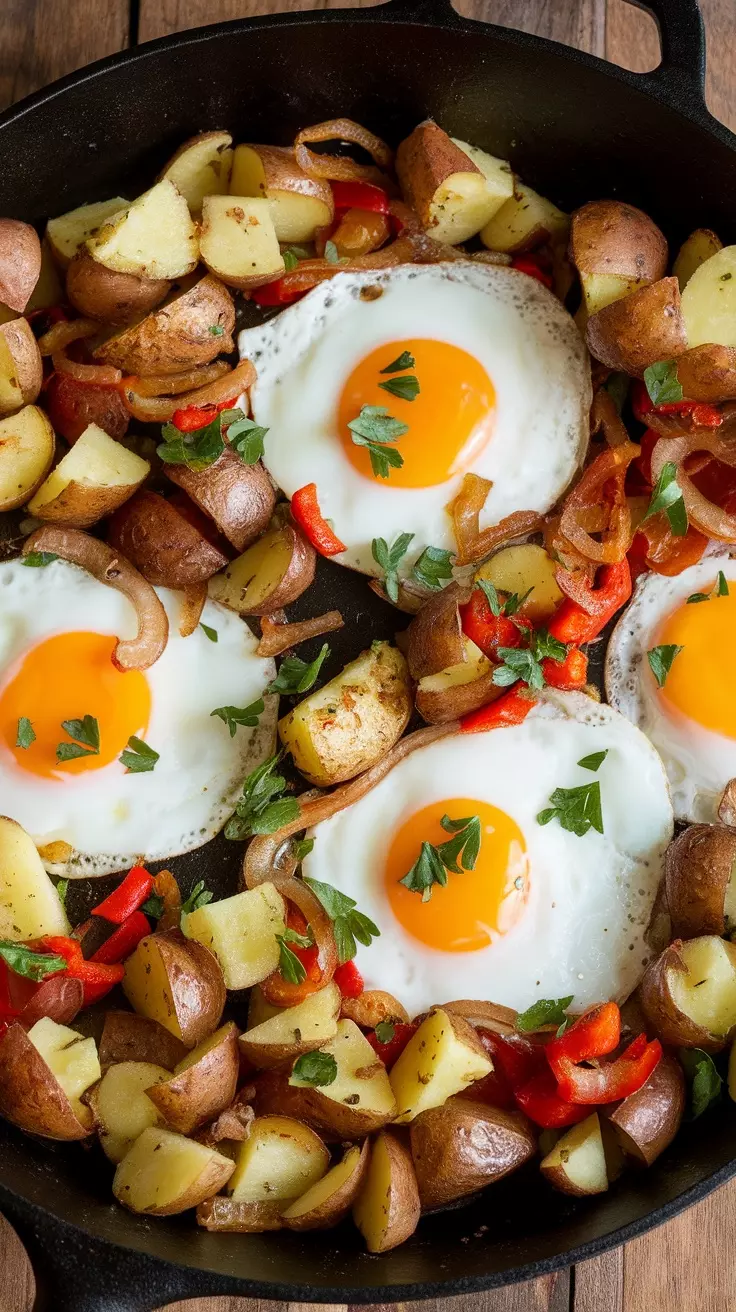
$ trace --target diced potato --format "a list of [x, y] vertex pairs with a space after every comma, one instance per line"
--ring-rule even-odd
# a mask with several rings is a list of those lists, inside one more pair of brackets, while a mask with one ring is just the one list
[[26, 315], [37, 309], [44, 309], [60, 304], [64, 298], [64, 292], [58, 270], [48, 238], [44, 237], [41, 243], [41, 268], [39, 276], [25, 310]]
[[183, 143], [163, 170], [160, 176], [173, 182], [187, 202], [191, 213], [197, 218], [201, 213], [204, 196], [227, 193], [229, 184], [233, 153], [231, 135], [223, 130], [203, 133], [193, 137]]
[[28, 1038], [49, 1067], [79, 1118], [84, 1120], [88, 1113], [80, 1101], [82, 1094], [100, 1079], [101, 1071], [94, 1038], [82, 1038], [78, 1032], [55, 1022], [46, 1016], [35, 1023], [28, 1032]]
[[96, 234], [101, 226], [113, 217], [118, 215], [128, 207], [129, 202], [121, 197], [115, 197], [109, 200], [83, 205], [56, 218], [49, 220], [46, 230], [46, 238], [52, 253], [60, 267], [65, 270], [88, 239]]
[[292, 556], [292, 546], [280, 526], [268, 530], [250, 547], [210, 580], [209, 593], [212, 598], [243, 615], [258, 613], [263, 600], [270, 597], [275, 592], [286, 572]]
[[43, 380], [43, 366], [37, 342], [26, 318], [16, 318], [0, 326], [0, 415], [7, 415], [36, 400]]
[[670, 995], [676, 1006], [696, 1024], [715, 1035], [727, 1035], [736, 1025], [736, 947], [714, 936], [704, 936], [683, 943], [681, 950], [682, 959], [688, 969], [683, 972], [671, 972], [669, 978]]
[[158, 1110], [144, 1091], [153, 1085], [169, 1078], [169, 1071], [154, 1063], [126, 1061], [110, 1066], [90, 1098], [98, 1130], [101, 1147], [110, 1160], [119, 1163], [144, 1129], [162, 1124]]
[[0, 816], [0, 939], [19, 941], [38, 938], [47, 935], [69, 935], [70, 928], [64, 907], [52, 882], [47, 875], [35, 845], [24, 829], [15, 820]]
[[242, 289], [254, 288], [279, 277], [286, 271], [275, 230], [269, 202], [260, 198], [231, 196], [207, 196], [203, 203], [203, 219], [200, 240], [201, 257], [210, 272], [227, 284]]
[[34, 405], [28, 405], [15, 414], [0, 421], [0, 513], [22, 505], [33, 495], [45, 479], [54, 457], [55, 441], [54, 431], [44, 411]]
[[235, 1169], [229, 1183], [229, 1191], [235, 1200], [247, 1202], [274, 1201], [284, 1202], [296, 1199], [324, 1176], [329, 1166], [329, 1153], [319, 1136], [306, 1125], [297, 1120], [283, 1116], [259, 1116], [252, 1122], [249, 1135], [236, 1149]]
[[234, 1162], [213, 1149], [162, 1128], [150, 1127], [143, 1131], [117, 1167], [113, 1183], [113, 1193], [120, 1203], [135, 1212], [153, 1215], [170, 1215], [187, 1210], [218, 1193], [233, 1172]]
[[285, 903], [271, 882], [265, 882], [257, 887], [207, 905], [182, 918], [182, 930], [187, 937], [199, 941], [214, 952], [221, 966], [227, 989], [249, 988], [264, 979], [278, 967], [280, 950], [275, 935], [282, 932], [285, 921]]
[[186, 201], [170, 179], [164, 178], [137, 199], [121, 213], [109, 218], [85, 244], [92, 257], [110, 269], [153, 279], [172, 279], [181, 277], [193, 271], [198, 261], [199, 253], [196, 229]]
[[405, 196], [426, 229], [436, 240], [451, 244], [463, 242], [480, 230], [513, 194], [513, 175], [507, 163], [461, 141], [453, 139], [433, 121], [427, 120], [419, 125], [399, 146], [396, 158], [397, 173]]
[[222, 971], [213, 953], [199, 942], [187, 939], [178, 929], [157, 932], [144, 938], [125, 962], [125, 974], [122, 983], [123, 991], [134, 1009], [140, 1015], [156, 1022], [190, 1049], [213, 1033], [219, 1024], [226, 998], [225, 984]]
[[416, 1230], [421, 1210], [417, 1182], [411, 1155], [406, 1145], [393, 1130], [382, 1130], [372, 1145], [369, 1166], [363, 1186], [353, 1209], [353, 1218], [365, 1241], [370, 1253], [386, 1252], [404, 1242]]
[[684, 290], [681, 303], [689, 348], [709, 343], [732, 347], [736, 346], [736, 244], [724, 248], [700, 265], [691, 276]]
[[570, 222], [569, 216], [560, 210], [551, 202], [517, 179], [514, 184], [514, 193], [496, 212], [480, 233], [482, 242], [487, 248], [503, 252], [516, 252], [532, 248], [551, 238], [561, 239], [566, 236]]
[[464, 640], [465, 660], [433, 675], [426, 676], [419, 681], [418, 687], [424, 692], [441, 692], [453, 687], [462, 686], [470, 683], [481, 677], [490, 667], [490, 661], [471, 639], [467, 638]]
[[490, 1072], [493, 1067], [470, 1025], [457, 1015], [436, 1009], [424, 1020], [393, 1066], [389, 1077], [399, 1111], [395, 1121], [401, 1125], [410, 1122], [421, 1112], [444, 1104], [447, 1099]]
[[489, 221], [493, 216], [514, 194], [514, 174], [508, 161], [494, 156], [475, 146], [453, 137], [454, 144], [467, 155], [481, 172], [486, 180], [485, 199], [486, 209], [492, 210], [485, 222]]
[[[615, 302], [648, 285], [647, 279], [636, 279], [622, 275], [605, 273], [581, 273], [580, 278], [584, 300], [584, 316], [586, 320], [600, 310]], [[581, 329], [586, 325], [578, 320], [576, 315], [576, 319]]]
[[541, 545], [527, 543], [503, 548], [477, 570], [475, 578], [489, 581], [500, 592], [515, 594], [520, 598], [531, 588], [532, 592], [524, 604], [521, 613], [536, 625], [549, 619], [564, 598], [555, 578], [556, 564]]
[[109, 436], [94, 423], [88, 426], [35, 494], [28, 507], [30, 513], [40, 519], [80, 527], [88, 527], [115, 510], [134, 493], [150, 472], [150, 464]]
[[369, 1141], [365, 1140], [362, 1146], [349, 1147], [341, 1160], [335, 1165], [315, 1184], [286, 1209], [283, 1219], [286, 1227], [299, 1230], [328, 1228], [338, 1223], [349, 1210], [359, 1191], [367, 1170], [369, 1151]]
[[[335, 1038], [321, 1047], [320, 1051], [334, 1056], [337, 1066], [337, 1077], [331, 1084], [319, 1087], [315, 1092], [323, 1098], [352, 1110], [357, 1114], [363, 1113], [377, 1123], [384, 1119], [391, 1119], [396, 1106], [393, 1090], [384, 1066], [376, 1057], [375, 1052], [356, 1024], [349, 1020], [340, 1020]], [[305, 1083], [293, 1072], [289, 1079], [289, 1085], [294, 1088], [303, 1088]]]
[[294, 1058], [305, 1052], [319, 1048], [335, 1037], [342, 998], [339, 989], [333, 982], [310, 995], [300, 1004], [280, 1011], [275, 1015], [245, 1032], [240, 1039], [241, 1050], [249, 1061], [259, 1068], [266, 1068]]
[[692, 232], [682, 245], [674, 262], [672, 271], [678, 280], [680, 291], [684, 291], [685, 287], [699, 267], [723, 248], [723, 244], [713, 231], [701, 228]]
[[244, 197], [265, 197], [268, 201], [277, 238], [282, 244], [312, 242], [317, 228], [330, 226], [334, 215], [334, 205], [331, 188], [326, 180], [312, 177], [298, 167], [292, 148], [242, 144], [235, 148], [230, 185], [231, 194]]
[[598, 1114], [594, 1114], [565, 1132], [541, 1163], [540, 1168], [542, 1173], [552, 1184], [563, 1192], [576, 1196], [582, 1196], [605, 1192], [608, 1187], [608, 1178], [605, 1153]]

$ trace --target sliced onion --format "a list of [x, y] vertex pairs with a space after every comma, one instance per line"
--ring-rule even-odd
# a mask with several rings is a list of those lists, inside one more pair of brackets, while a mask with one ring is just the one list
[[91, 337], [100, 333], [100, 324], [90, 319], [81, 318], [73, 321], [64, 320], [56, 323], [44, 334], [38, 340], [38, 348], [42, 356], [48, 356], [63, 350], [74, 341]]
[[508, 1034], [516, 1031], [517, 1011], [499, 1004], [481, 1000], [461, 999], [442, 1004], [440, 1009], [460, 1016], [473, 1025], [490, 1029], [500, 1034]]
[[295, 1006], [308, 995], [323, 988], [331, 981], [338, 964], [338, 956], [332, 921], [319, 900], [306, 883], [292, 875], [274, 872], [270, 880], [285, 900], [298, 907], [309, 927], [318, 953], [317, 960], [320, 976], [317, 981], [306, 978], [298, 984], [285, 980], [277, 969], [258, 986], [266, 1000], [277, 1006]]
[[392, 605], [401, 612], [412, 615], [417, 614], [428, 598], [427, 593], [419, 590], [415, 591], [404, 580], [399, 580], [398, 591], [398, 599], [395, 603], [388, 595], [382, 582], [372, 577], [369, 581], [369, 588], [382, 600]]
[[614, 401], [609, 392], [601, 387], [595, 394], [591, 410], [591, 433], [602, 432], [604, 439], [609, 447], [617, 447], [629, 441], [629, 434], [619, 414]]
[[731, 827], [736, 826], [736, 779], [730, 779], [723, 792], [718, 809], [718, 817], [721, 822]]
[[54, 351], [52, 355], [52, 362], [55, 372], [68, 375], [81, 383], [87, 383], [99, 386], [117, 386], [122, 380], [122, 370], [109, 365], [88, 364], [75, 361], [69, 358], [64, 350], [59, 349]]
[[[624, 490], [624, 477], [629, 465], [640, 453], [640, 447], [628, 440], [618, 445], [608, 448], [593, 460], [565, 501], [560, 520], [560, 532], [584, 557], [597, 563], [616, 563], [622, 560], [630, 545], [631, 531], [631, 516]], [[601, 505], [605, 484], [612, 480], [616, 482], [616, 499], [611, 507], [608, 527], [602, 531], [602, 541], [597, 541], [584, 526], [583, 517], [591, 508]]]
[[202, 612], [208, 596], [207, 582], [192, 585], [184, 590], [179, 625], [179, 633], [181, 637], [186, 638], [196, 631], [199, 624]]
[[157, 923], [156, 932], [163, 932], [173, 929], [179, 930], [181, 917], [181, 894], [178, 883], [170, 869], [165, 869], [155, 874], [153, 886], [154, 893], [163, 900], [163, 912]]
[[339, 610], [333, 610], [321, 615], [307, 620], [288, 622], [274, 622], [273, 617], [265, 616], [261, 618], [261, 636], [257, 649], [257, 655], [264, 657], [274, 657], [306, 640], [343, 628], [344, 620]]
[[544, 525], [544, 518], [535, 511], [518, 511], [506, 517], [497, 524], [479, 530], [479, 518], [492, 486], [491, 482], [475, 474], [465, 474], [460, 491], [447, 508], [451, 516], [458, 549], [455, 559], [456, 565], [465, 565], [479, 562], [494, 550], [512, 539], [541, 530]]
[[590, 614], [595, 614], [595, 596], [592, 587], [596, 567], [593, 562], [588, 562], [588, 569], [578, 570], [570, 570], [561, 565], [555, 569], [555, 579], [562, 593]]
[[[338, 181], [370, 181], [384, 187], [389, 183], [384, 171], [393, 167], [393, 153], [389, 146], [363, 126], [348, 118], [336, 118], [302, 129], [297, 135], [294, 142], [296, 162], [302, 170], [312, 176]], [[327, 141], [346, 142], [363, 148], [374, 160], [374, 165], [361, 165], [347, 157], [318, 154], [308, 149], [308, 144]]]
[[132, 416], [142, 422], [168, 422], [177, 410], [192, 407], [202, 407], [235, 398], [252, 386], [256, 378], [256, 371], [250, 360], [242, 360], [239, 364], [208, 385], [179, 395], [173, 398], [159, 397], [146, 397], [125, 386], [122, 391], [124, 403]]
[[162, 395], [175, 395], [208, 385], [231, 371], [231, 366], [224, 359], [205, 365], [169, 375], [129, 376], [122, 379], [122, 388], [130, 390], [143, 397], [154, 397]]
[[667, 438], [661, 437], [653, 448], [651, 462], [653, 485], [657, 482], [665, 464], [671, 462], [677, 466], [677, 482], [682, 494], [689, 520], [702, 532], [712, 538], [727, 542], [736, 542], [736, 515], [731, 515], [710, 501], [699, 492], [684, 469], [684, 462], [692, 453], [705, 451], [718, 460], [732, 467], [736, 466], [736, 441], [727, 441], [720, 435], [722, 430], [701, 428], [696, 432]]
[[100, 582], [126, 595], [136, 610], [138, 621], [138, 633], [134, 639], [119, 639], [113, 653], [113, 664], [121, 670], [144, 670], [152, 666], [164, 651], [168, 638], [168, 620], [165, 609], [153, 588], [126, 558], [115, 552], [103, 542], [76, 528], [46, 525], [32, 533], [23, 546], [23, 556], [35, 551], [51, 553], [83, 568]]

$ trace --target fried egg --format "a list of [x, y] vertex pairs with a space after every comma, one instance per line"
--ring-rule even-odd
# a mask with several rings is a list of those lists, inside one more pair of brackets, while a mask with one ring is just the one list
[[[573, 995], [576, 1008], [604, 999], [624, 999], [636, 985], [650, 956], [646, 934], [673, 828], [672, 809], [662, 763], [646, 737], [617, 712], [581, 694], [547, 691], [522, 724], [477, 735], [458, 735], [437, 741], [405, 758], [369, 794], [311, 831], [316, 843], [304, 862], [304, 875], [336, 886], [378, 925], [381, 937], [358, 950], [357, 963], [368, 985], [391, 991], [414, 1014], [441, 1000], [475, 997], [522, 1009], [539, 999]], [[449, 837], [441, 822], [446, 815], [455, 820], [477, 816], [482, 830], [476, 868], [448, 874], [446, 886], [434, 885], [428, 902], [400, 882], [418, 858], [424, 841], [437, 845]], [[557, 818], [539, 823], [555, 790], [599, 784], [603, 833], [591, 828], [582, 837], [562, 827]], [[595, 753], [607, 753], [597, 770], [586, 769], [580, 762]]]
[[[278, 698], [271, 696], [256, 729], [239, 728], [232, 739], [225, 723], [210, 713], [223, 705], [246, 706], [258, 698], [275, 672], [274, 662], [256, 656], [257, 641], [239, 617], [209, 601], [201, 619], [218, 637], [212, 642], [201, 626], [185, 640], [178, 633], [182, 594], [158, 589], [171, 624], [168, 644], [158, 661], [146, 671], [118, 671], [110, 659], [118, 637], [133, 637], [138, 623], [130, 600], [61, 559], [41, 568], [29, 568], [17, 560], [0, 564], [0, 811], [22, 824], [40, 848], [61, 842], [73, 849], [68, 860], [48, 862], [54, 872], [81, 877], [125, 869], [140, 859], [156, 860], [194, 849], [212, 838], [233, 811], [244, 777], [273, 751]], [[61, 724], [90, 715], [97, 720], [100, 752], [58, 762], [57, 746], [73, 740]], [[153, 770], [143, 773], [127, 772], [119, 757], [134, 735], [160, 755]], [[21, 719], [29, 721], [35, 736], [28, 746], [19, 746]]]
[[[587, 446], [591, 385], [587, 353], [576, 326], [558, 299], [535, 279], [506, 267], [461, 263], [392, 268], [379, 273], [344, 273], [312, 290], [306, 297], [262, 326], [240, 333], [240, 353], [253, 361], [259, 374], [251, 392], [252, 415], [267, 428], [264, 462], [276, 483], [289, 496], [305, 484], [316, 483], [319, 507], [346, 548], [335, 560], [369, 574], [381, 574], [371, 554], [371, 540], [381, 536], [390, 543], [403, 532], [415, 535], [401, 567], [405, 574], [427, 545], [451, 551], [456, 547], [447, 506], [460, 489], [464, 473], [472, 472], [493, 482], [481, 519], [481, 528], [519, 510], [546, 511], [556, 502], [581, 465]], [[368, 448], [355, 444], [349, 425], [365, 406], [380, 407], [409, 428], [392, 445], [404, 461], [385, 478], [374, 473]], [[410, 375], [418, 379], [419, 394], [412, 400], [391, 393], [398, 379]], [[414, 363], [388, 372], [403, 357]]]
[[[645, 732], [661, 755], [669, 778], [676, 818], [691, 822], [714, 822], [724, 785], [736, 775], [736, 687], [733, 670], [733, 654], [736, 649], [736, 560], [714, 552], [673, 578], [651, 573], [639, 579], [632, 601], [619, 621], [609, 643], [606, 666], [607, 699]], [[660, 645], [678, 647], [663, 685], [660, 689], [650, 667], [647, 653]], [[718, 595], [718, 571], [724, 574], [729, 595]]]

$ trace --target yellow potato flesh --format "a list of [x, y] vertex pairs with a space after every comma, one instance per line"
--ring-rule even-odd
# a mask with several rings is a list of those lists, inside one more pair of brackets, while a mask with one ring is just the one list
[[365, 1240], [369, 1252], [379, 1253], [383, 1250], [391, 1217], [392, 1191], [392, 1166], [390, 1154], [384, 1136], [380, 1134], [371, 1147], [371, 1155], [367, 1173], [361, 1192], [353, 1207], [353, 1220]]
[[698, 268], [708, 259], [722, 249], [722, 244], [719, 239], [712, 231], [705, 229], [696, 229], [686, 240], [681, 247], [675, 260], [672, 272], [678, 279], [681, 293]]
[[96, 1091], [96, 1117], [101, 1124], [100, 1143], [109, 1160], [118, 1163], [145, 1128], [161, 1124], [160, 1114], [145, 1092], [146, 1088], [169, 1078], [169, 1071], [153, 1063], [129, 1061], [115, 1064], [107, 1070]]
[[535, 624], [551, 617], [564, 597], [555, 579], [555, 563], [541, 545], [528, 543], [509, 547], [499, 551], [476, 572], [476, 579], [488, 580], [500, 593], [515, 594], [520, 598], [531, 588], [531, 593], [520, 612]]
[[230, 1024], [226, 1023], [200, 1043], [177, 1064], [173, 1073], [177, 1075], [195, 1065], [214, 1048], [220, 1043], [231, 1028]]
[[358, 1146], [354, 1146], [347, 1151], [344, 1157], [315, 1184], [302, 1195], [284, 1213], [285, 1219], [294, 1219], [320, 1207], [330, 1199], [348, 1181], [355, 1170], [360, 1159], [362, 1149]]
[[481, 240], [487, 248], [503, 252], [510, 252], [523, 249], [528, 245], [540, 244], [547, 234], [560, 239], [569, 229], [569, 217], [550, 202], [516, 179], [514, 195], [501, 206], [480, 233]]
[[48, 1066], [82, 1122], [87, 1123], [90, 1119], [89, 1109], [79, 1102], [80, 1096], [100, 1078], [101, 1072], [94, 1038], [83, 1039], [77, 1031], [56, 1023], [48, 1017], [42, 1017], [28, 1032], [28, 1037]]
[[129, 487], [133, 489], [140, 484], [150, 471], [150, 464], [111, 438], [98, 425], [90, 424], [40, 488], [29, 504], [29, 512], [43, 517], [43, 508], [58, 497], [70, 483], [74, 482], [91, 487]]
[[292, 554], [292, 547], [279, 528], [268, 531], [255, 543], [210, 580], [209, 591], [211, 597], [241, 614], [248, 614], [276, 589], [288, 567]]
[[435, 675], [431, 675], [421, 679], [418, 686], [422, 691], [431, 692], [443, 691], [449, 688], [464, 685], [472, 682], [481, 677], [490, 668], [490, 661], [472, 640], [466, 638], [464, 643], [466, 656], [466, 660], [453, 666], [449, 667]]
[[266, 1047], [275, 1045], [295, 1043], [297, 1033], [302, 1043], [314, 1043], [319, 1046], [335, 1037], [337, 1030], [337, 1017], [341, 1003], [340, 990], [331, 982], [323, 989], [307, 998], [295, 1007], [282, 1010], [246, 1032], [244, 1036], [248, 1041]]
[[724, 248], [700, 265], [690, 278], [682, 295], [682, 310], [689, 348], [711, 343], [729, 347], [736, 347], [736, 244]]
[[21, 826], [9, 818], [0, 817], [0, 938], [17, 941], [51, 935], [69, 935], [70, 928], [66, 913], [54, 886], [49, 878], [33, 841]]
[[268, 200], [230, 195], [226, 196], [207, 196], [203, 202], [203, 224], [200, 241], [201, 256], [207, 267], [224, 281], [238, 285], [263, 278], [280, 276], [285, 270]]
[[182, 918], [182, 931], [188, 938], [195, 939], [213, 951], [217, 957], [225, 979], [226, 987], [230, 989], [248, 988], [262, 981], [278, 967], [280, 951], [275, 934], [282, 933], [285, 920], [285, 903], [272, 884], [267, 882], [253, 889], [205, 906]]
[[0, 511], [5, 511], [23, 504], [49, 468], [53, 457], [54, 447], [54, 432], [43, 411], [34, 405], [27, 405], [15, 414], [0, 421]]
[[299, 1197], [324, 1175], [329, 1165], [329, 1153], [320, 1139], [309, 1127], [289, 1117], [265, 1116], [256, 1119], [251, 1126], [248, 1138], [237, 1147], [235, 1160], [236, 1164], [228, 1188], [234, 1199], [245, 1202], [275, 1201], [290, 1200]]
[[438, 1010], [431, 1013], [422, 1023], [392, 1068], [389, 1077], [399, 1111], [395, 1123], [404, 1124], [410, 1122], [422, 1111], [442, 1105], [449, 1098], [492, 1070], [492, 1062], [482, 1054], [467, 1046], [455, 1032], [447, 1013]]
[[709, 936], [682, 943], [681, 956], [687, 967], [687, 973], [670, 972], [668, 978], [671, 995], [677, 1007], [694, 1021], [716, 1036], [726, 1035], [736, 1023], [736, 947], [714, 936]]
[[[397, 1104], [384, 1066], [377, 1058], [375, 1052], [356, 1024], [348, 1019], [338, 1022], [336, 1037], [321, 1047], [320, 1051], [334, 1056], [337, 1066], [337, 1075], [333, 1083], [320, 1087], [319, 1092], [325, 1097], [333, 1101], [346, 1104], [358, 1110], [369, 1111], [387, 1119], [392, 1117]], [[289, 1080], [290, 1085], [298, 1087], [303, 1083], [298, 1076], [292, 1074]]]
[[591, 1194], [607, 1191], [608, 1185], [605, 1153], [598, 1116], [594, 1113], [564, 1134], [540, 1164], [543, 1174], [555, 1168], [561, 1172], [578, 1193]]
[[118, 1166], [113, 1183], [113, 1192], [118, 1199], [136, 1212], [148, 1212], [164, 1208], [176, 1210], [176, 1202], [196, 1187], [198, 1181], [213, 1163], [222, 1166], [224, 1175], [231, 1167], [231, 1163], [219, 1153], [173, 1132], [151, 1126], [142, 1132]]
[[125, 974], [122, 986], [128, 1001], [138, 1014], [157, 1021], [179, 1040], [183, 1037], [176, 1013], [166, 970], [154, 938], [150, 937], [142, 941], [125, 963]]

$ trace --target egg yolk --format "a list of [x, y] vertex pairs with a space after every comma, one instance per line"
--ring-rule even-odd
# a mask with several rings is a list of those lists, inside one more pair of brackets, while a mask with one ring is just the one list
[[[659, 695], [668, 703], [690, 719], [707, 729], [736, 739], [736, 683], [734, 679], [733, 654], [736, 649], [736, 591], [726, 596], [710, 595], [708, 601], [682, 605], [668, 617], [656, 638], [656, 645], [676, 645], [683, 648], [673, 660], [666, 682]], [[714, 578], [710, 593], [716, 587]]]
[[[482, 365], [464, 349], [433, 338], [392, 342], [377, 348], [358, 363], [346, 381], [339, 401], [337, 421], [339, 435], [347, 458], [356, 470], [375, 482], [377, 478], [372, 469], [369, 450], [355, 444], [348, 423], [358, 418], [363, 405], [384, 407], [393, 418], [408, 424], [408, 431], [390, 445], [402, 455], [403, 466], [390, 469], [389, 485], [416, 488], [438, 485], [470, 468], [491, 438], [495, 404], [494, 386]], [[420, 390], [414, 400], [406, 400], [379, 385], [397, 381], [407, 374], [416, 376]], [[409, 352], [416, 362], [407, 369], [388, 374], [381, 372], [404, 352]]]
[[[410, 815], [394, 834], [387, 855], [384, 874], [386, 894], [393, 914], [404, 930], [426, 946], [447, 952], [468, 952], [487, 947], [498, 936], [508, 931], [521, 914], [528, 892], [528, 861], [523, 834], [514, 820], [506, 813], [490, 804], [466, 798], [455, 798], [434, 803]], [[421, 893], [411, 891], [399, 882], [406, 875], [420, 855], [422, 843], [426, 841], [438, 847], [452, 836], [440, 824], [446, 813], [451, 819], [478, 816], [482, 834], [479, 854], [474, 869], [448, 873], [446, 886], [433, 884], [429, 900], [423, 902]]]
[[[90, 632], [68, 632], [49, 637], [29, 650], [0, 689], [0, 738], [22, 769], [47, 778], [58, 778], [101, 768], [118, 758], [132, 735], [143, 736], [147, 727], [151, 704], [149, 684], [140, 671], [119, 671], [112, 663], [112, 654], [117, 643], [117, 637]], [[99, 752], [62, 762], [57, 761], [57, 745], [75, 741], [61, 726], [64, 721], [83, 719], [87, 714], [97, 719], [100, 741]], [[17, 746], [20, 718], [29, 719], [36, 739], [26, 748]]]

